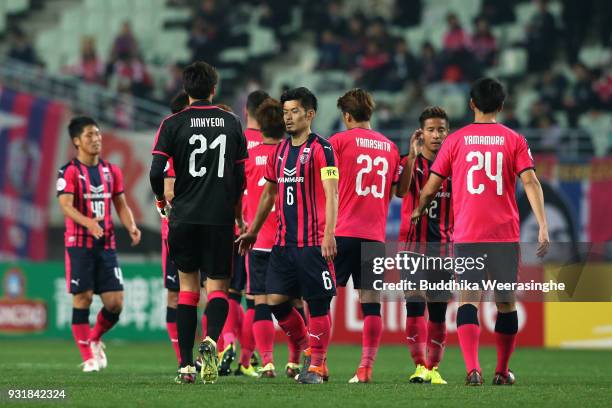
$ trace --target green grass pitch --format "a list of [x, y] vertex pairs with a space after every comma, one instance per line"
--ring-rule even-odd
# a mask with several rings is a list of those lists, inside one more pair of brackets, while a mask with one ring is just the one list
[[409, 384], [407, 380], [412, 368], [406, 347], [385, 346], [380, 349], [374, 372], [374, 382], [370, 384], [347, 384], [358, 362], [360, 349], [354, 346], [331, 346], [329, 353], [330, 383], [322, 385], [299, 385], [284, 377], [282, 371], [286, 357], [286, 346], [277, 346], [276, 362], [279, 376], [275, 379], [252, 379], [240, 377], [223, 377], [215, 384], [175, 385], [173, 381], [175, 362], [169, 343], [107, 343], [109, 368], [99, 373], [84, 374], [78, 370], [79, 357], [75, 346], [71, 342], [1, 340], [0, 345], [0, 405], [7, 405], [7, 389], [66, 389], [67, 400], [47, 403], [20, 401], [13, 406], [78, 406], [119, 408], [126, 406], [156, 407], [160, 406], [187, 407], [288, 407], [297, 406], [317, 408], [330, 406], [347, 408], [358, 407], [399, 406], [406, 407], [485, 406], [489, 407], [572, 406], [599, 407], [612, 406], [612, 351], [517, 349], [510, 366], [517, 375], [517, 384], [512, 387], [494, 387], [490, 385], [495, 363], [495, 351], [491, 348], [482, 348], [480, 356], [486, 383], [483, 387], [467, 387], [463, 385], [464, 375], [463, 361], [457, 348], [448, 348], [440, 370], [450, 385], [438, 386]]

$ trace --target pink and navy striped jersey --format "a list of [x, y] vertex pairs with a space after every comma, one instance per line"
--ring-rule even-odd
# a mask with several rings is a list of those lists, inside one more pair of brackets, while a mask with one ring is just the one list
[[60, 169], [57, 181], [57, 196], [64, 194], [70, 194], [74, 195], [73, 207], [89, 218], [101, 217], [105, 218], [99, 222], [104, 231], [104, 236], [97, 240], [90, 234], [86, 228], [75, 222], [70, 217], [65, 217], [65, 247], [81, 247], [90, 248], [103, 245], [105, 249], [115, 249], [115, 235], [112, 218], [112, 199], [116, 196], [123, 193], [123, 175], [118, 167], [101, 159], [97, 166], [86, 166], [75, 158]]
[[338, 179], [337, 160], [331, 144], [320, 136], [311, 133], [306, 142], [299, 146], [292, 146], [291, 139], [286, 139], [277, 146], [267, 165], [265, 179], [270, 182], [278, 184], [278, 192], [276, 200], [277, 224], [276, 245], [301, 247], [310, 246], [321, 246], [325, 227], [325, 207], [326, 199], [322, 181], [326, 179]]
[[[444, 244], [451, 243], [454, 225], [454, 216], [452, 206], [452, 184], [450, 179], [445, 180], [428, 209], [427, 213], [415, 225], [411, 221], [411, 216], [413, 211], [418, 205], [421, 191], [428, 179], [433, 162], [419, 154], [415, 159], [411, 183], [408, 193], [403, 197], [401, 211], [401, 221], [399, 237], [399, 241], [407, 244], [406, 249], [417, 252], [425, 251], [426, 247], [425, 243]], [[406, 166], [406, 155], [402, 159], [402, 166]], [[441, 245], [440, 249], [444, 252], [446, 245]]]

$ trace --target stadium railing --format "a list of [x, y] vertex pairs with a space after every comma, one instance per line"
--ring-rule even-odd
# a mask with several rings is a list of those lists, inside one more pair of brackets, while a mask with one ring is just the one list
[[168, 108], [161, 104], [129, 95], [118, 93], [98, 85], [85, 83], [77, 78], [65, 75], [46, 72], [38, 67], [7, 59], [0, 66], [0, 83], [7, 87], [20, 91], [35, 94], [42, 97], [63, 101], [76, 113], [92, 115], [100, 121], [117, 127], [135, 130], [157, 128], [161, 120], [168, 115]]

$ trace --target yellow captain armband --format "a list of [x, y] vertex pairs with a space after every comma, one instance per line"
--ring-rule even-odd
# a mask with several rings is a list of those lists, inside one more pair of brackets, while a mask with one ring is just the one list
[[339, 178], [339, 172], [337, 167], [333, 166], [327, 166], [329, 167], [325, 167], [321, 168], [321, 180], [325, 180], [332, 179], [338, 180]]

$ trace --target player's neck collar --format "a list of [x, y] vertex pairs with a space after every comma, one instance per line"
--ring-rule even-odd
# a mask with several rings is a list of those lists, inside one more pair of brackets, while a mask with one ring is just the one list
[[213, 103], [207, 100], [201, 99], [203, 100], [198, 100], [193, 102], [190, 106], [211, 106], [212, 104]]

